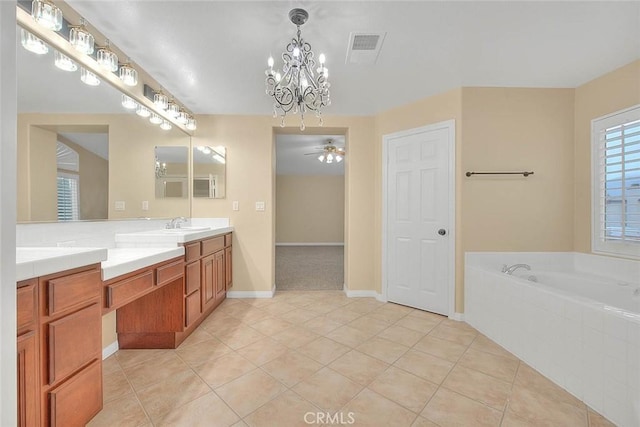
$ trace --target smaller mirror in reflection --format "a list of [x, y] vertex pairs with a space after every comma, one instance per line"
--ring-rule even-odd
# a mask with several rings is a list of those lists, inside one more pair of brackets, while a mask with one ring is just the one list
[[227, 153], [225, 147], [198, 146], [193, 148], [193, 197], [210, 198], [225, 198], [226, 180], [225, 178]]
[[172, 146], [155, 146], [155, 190], [156, 198], [188, 198], [188, 147]]

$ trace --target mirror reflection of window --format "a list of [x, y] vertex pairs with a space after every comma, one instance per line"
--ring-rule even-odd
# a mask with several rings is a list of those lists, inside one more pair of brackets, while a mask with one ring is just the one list
[[156, 180], [155, 192], [156, 198], [188, 198], [188, 147], [176, 146], [155, 146], [155, 182]]
[[224, 198], [226, 190], [226, 170], [227, 152], [225, 147], [217, 146], [198, 146], [193, 148], [193, 197], [202, 198]]
[[79, 154], [74, 150], [58, 140], [56, 149], [57, 171], [57, 219], [60, 221], [70, 221], [79, 219], [79, 183], [80, 179], [79, 172]]

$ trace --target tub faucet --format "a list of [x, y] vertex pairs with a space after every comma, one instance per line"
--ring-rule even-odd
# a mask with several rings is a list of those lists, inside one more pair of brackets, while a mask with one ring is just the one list
[[180, 224], [187, 222], [186, 218], [181, 216], [182, 217], [177, 217], [172, 219], [166, 224], [166, 228], [169, 229], [175, 229], [180, 228]]
[[505, 264], [503, 264], [502, 271], [502, 272], [507, 274], [511, 276], [513, 272], [519, 268], [523, 268], [527, 270], [531, 270], [531, 267], [527, 264], [515, 264], [509, 267]]

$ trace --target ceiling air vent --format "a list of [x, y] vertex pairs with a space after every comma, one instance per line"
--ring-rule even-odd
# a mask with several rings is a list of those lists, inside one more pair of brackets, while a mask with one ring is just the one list
[[386, 33], [368, 33], [352, 32], [350, 35], [346, 61], [347, 64], [361, 64], [370, 65], [375, 64], [378, 58]]

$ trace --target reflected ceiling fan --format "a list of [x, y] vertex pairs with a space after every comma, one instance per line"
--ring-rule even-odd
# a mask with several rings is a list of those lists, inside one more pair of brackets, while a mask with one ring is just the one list
[[317, 147], [320, 151], [313, 152], [309, 153], [305, 153], [305, 155], [317, 155], [320, 162], [326, 163], [341, 162], [346, 154], [344, 148], [337, 147], [333, 144], [333, 140], [328, 140], [326, 144], [321, 147]]

